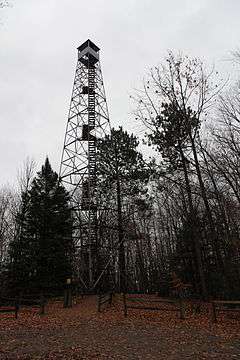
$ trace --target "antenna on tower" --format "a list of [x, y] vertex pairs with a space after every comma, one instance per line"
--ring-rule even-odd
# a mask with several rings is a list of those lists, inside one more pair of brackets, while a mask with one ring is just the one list
[[102, 138], [106, 135], [110, 135], [110, 126], [108, 110], [100, 63], [99, 53], [100, 49], [89, 39], [77, 48], [78, 52], [78, 58], [69, 111], [60, 168], [60, 180], [66, 187], [70, 193], [72, 206], [74, 227], [73, 234], [78, 254], [77, 272], [80, 280], [86, 289], [92, 289], [99, 278], [100, 271], [99, 262], [99, 248], [101, 244], [98, 227], [99, 215], [100, 210], [98, 201], [97, 170], [97, 140]]

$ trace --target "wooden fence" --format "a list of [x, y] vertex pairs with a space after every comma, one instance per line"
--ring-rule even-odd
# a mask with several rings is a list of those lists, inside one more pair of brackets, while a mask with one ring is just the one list
[[45, 314], [45, 306], [47, 302], [47, 300], [44, 296], [40, 294], [41, 295], [34, 295], [36, 296], [30, 295], [21, 295], [18, 302], [19, 303], [19, 307], [20, 309], [23, 307], [35, 307], [39, 308], [39, 314], [41, 315]]
[[220, 312], [240, 312], [240, 301], [214, 300], [216, 301], [212, 301], [212, 318], [214, 322], [217, 322], [217, 313]]
[[[124, 316], [126, 317], [128, 314], [128, 309], [144, 310], [151, 311], [174, 311], [179, 312], [180, 316], [180, 319], [185, 319], [184, 306], [183, 302], [181, 298], [177, 299], [158, 298], [144, 297], [139, 297], [141, 296], [136, 297], [128, 296], [125, 294], [123, 294], [123, 306]], [[155, 305], [161, 305], [164, 304], [169, 305], [169, 307], [165, 307], [157, 306]]]
[[110, 307], [112, 304], [112, 299], [113, 295], [110, 291], [110, 293], [99, 294], [97, 297], [97, 308], [98, 312], [101, 312], [101, 307], [102, 309], [103, 305], [108, 304]]
[[2, 297], [0, 297], [0, 313], [14, 313], [15, 315], [15, 319], [17, 319], [18, 318], [19, 304], [17, 300], [17, 299]]

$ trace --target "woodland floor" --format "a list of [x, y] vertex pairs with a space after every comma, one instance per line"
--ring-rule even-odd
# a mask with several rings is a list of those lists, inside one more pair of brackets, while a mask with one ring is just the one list
[[54, 302], [47, 306], [46, 315], [40, 316], [37, 309], [24, 309], [19, 312], [19, 317], [16, 321], [12, 313], [0, 314], [0, 360], [78, 359], [166, 359], [170, 360], [199, 359], [210, 359], [225, 360], [240, 359], [240, 316], [230, 312], [220, 316], [217, 324], [212, 323], [208, 305], [204, 303], [201, 314], [191, 314], [189, 309], [186, 314], [186, 320], [180, 320], [177, 312], [153, 312], [130, 310], [128, 317], [124, 318], [119, 298], [115, 299], [113, 306], [100, 313], [96, 313], [96, 298], [92, 296], [79, 300], [77, 305], [70, 309], [62, 309], [62, 303]]

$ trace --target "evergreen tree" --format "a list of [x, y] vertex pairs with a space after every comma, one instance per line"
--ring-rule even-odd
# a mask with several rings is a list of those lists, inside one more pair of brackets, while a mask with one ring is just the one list
[[71, 235], [72, 229], [71, 211], [68, 203], [69, 197], [64, 187], [59, 184], [57, 173], [53, 171], [47, 157], [44, 165], [41, 170], [33, 180], [30, 188], [27, 192], [22, 194], [22, 210], [18, 215], [17, 221], [19, 226], [18, 234], [10, 246], [10, 272], [12, 280], [12, 284], [16, 291], [26, 290], [33, 291], [43, 290], [47, 288], [60, 287], [64, 284], [66, 278], [71, 276], [71, 264], [73, 249], [73, 244]]
[[149, 177], [149, 169], [146, 168], [146, 164], [141, 153], [137, 150], [139, 143], [137, 137], [132, 134], [131, 135], [121, 127], [118, 129], [112, 129], [111, 134], [106, 136], [103, 140], [99, 141], [98, 148], [98, 174], [100, 179], [102, 179], [102, 185], [105, 186], [104, 191], [107, 192], [107, 186], [111, 189], [119, 183], [121, 194], [121, 198], [132, 196], [138, 196], [146, 190], [145, 187]]
[[102, 191], [110, 198], [114, 197], [114, 201], [117, 206], [117, 217], [118, 237], [119, 249], [118, 253], [120, 278], [119, 281], [119, 291], [125, 291], [125, 269], [124, 232], [124, 228], [126, 225], [124, 219], [124, 213], [123, 208], [125, 203], [130, 203], [136, 201], [143, 194], [147, 191], [146, 186], [149, 174], [141, 153], [137, 149], [139, 143], [137, 137], [132, 134], [130, 135], [120, 127], [117, 129], [112, 129], [111, 136], [107, 136], [98, 143], [98, 173], [99, 177], [102, 181]]

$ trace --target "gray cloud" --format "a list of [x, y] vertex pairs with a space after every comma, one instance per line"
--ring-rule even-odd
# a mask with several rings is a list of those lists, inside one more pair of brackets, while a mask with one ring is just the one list
[[224, 61], [229, 52], [239, 46], [240, 33], [239, 24], [240, 3], [236, 0], [227, 1], [221, 0], [187, 0], [183, 1], [173, 0], [121, 0], [94, 0], [90, 2], [75, 0], [24, 0], [20, 1], [12, 0], [13, 7], [0, 11], [2, 22], [0, 29], [0, 57], [1, 61], [0, 114], [1, 123], [0, 144], [0, 159], [1, 163], [0, 184], [15, 181], [17, 170], [27, 156], [34, 157], [41, 166], [47, 153], [56, 171], [59, 166], [70, 97], [77, 57], [76, 47], [90, 37], [101, 49], [101, 60], [112, 124], [116, 126], [121, 125], [132, 130], [134, 126], [128, 94], [135, 86], [139, 87], [142, 78], [150, 66], [157, 64], [168, 49], [182, 50], [194, 56], [199, 56], [211, 64], [214, 60], [222, 72], [233, 72], [231, 64]]

